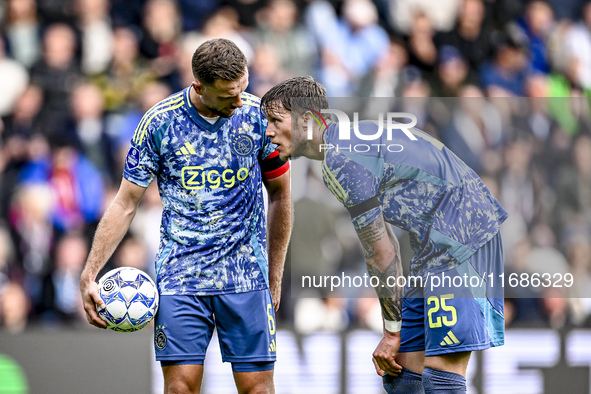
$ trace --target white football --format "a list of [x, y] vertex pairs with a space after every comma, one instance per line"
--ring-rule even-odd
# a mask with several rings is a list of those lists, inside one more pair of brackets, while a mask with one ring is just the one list
[[139, 330], [148, 324], [156, 314], [159, 302], [158, 293], [155, 283], [146, 273], [138, 269], [130, 267], [121, 267], [108, 272], [98, 281], [99, 293], [107, 307], [102, 310], [97, 306], [97, 313], [107, 324], [110, 329], [120, 332], [131, 332]]

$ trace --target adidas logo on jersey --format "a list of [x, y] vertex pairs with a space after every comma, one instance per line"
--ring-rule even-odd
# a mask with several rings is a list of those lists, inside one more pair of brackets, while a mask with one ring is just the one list
[[194, 149], [190, 143], [188, 142], [186, 142], [184, 146], [179, 149], [181, 150], [176, 151], [175, 154], [178, 155], [195, 155], [196, 153]]
[[444, 338], [444, 339], [440, 344], [441, 346], [452, 345], [456, 345], [460, 343], [460, 342], [451, 330], [450, 330]]

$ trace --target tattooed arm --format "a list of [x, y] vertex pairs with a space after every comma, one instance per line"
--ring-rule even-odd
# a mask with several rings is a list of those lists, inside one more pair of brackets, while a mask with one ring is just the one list
[[396, 286], [396, 279], [402, 275], [402, 268], [398, 241], [389, 226], [384, 223], [382, 216], [369, 225], [357, 231], [358, 236], [362, 244], [368, 275], [379, 278], [379, 283], [376, 290], [380, 302], [384, 324], [384, 336], [373, 354], [373, 361], [377, 372], [381, 377], [386, 371], [389, 375], [397, 376], [402, 369], [394, 360], [400, 346], [400, 329], [392, 328], [399, 325], [401, 321], [401, 308], [403, 288]]

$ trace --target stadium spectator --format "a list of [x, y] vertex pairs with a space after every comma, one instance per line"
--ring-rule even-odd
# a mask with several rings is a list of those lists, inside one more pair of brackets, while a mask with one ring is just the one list
[[502, 142], [503, 137], [502, 120], [496, 108], [485, 99], [483, 93], [477, 86], [468, 85], [461, 89], [460, 97], [452, 114], [450, 124], [442, 133], [443, 142], [475, 171], [479, 173], [486, 169], [483, 159], [487, 151], [498, 148]]
[[[299, 21], [299, 12], [294, 0], [274, 0], [259, 12], [259, 21], [256, 33], [257, 46], [268, 45], [273, 47], [283, 70], [286, 76], [305, 75], [311, 73], [317, 56], [317, 49], [313, 37]], [[258, 68], [255, 64], [254, 71]]]
[[140, 43], [140, 52], [150, 63], [150, 71], [157, 77], [165, 81], [169, 77], [174, 73], [179, 53], [179, 46], [178, 42], [181, 32], [180, 16], [177, 3], [173, 0], [148, 0], [144, 6], [144, 13], [142, 23], [142, 33]]
[[85, 230], [87, 225], [95, 225], [100, 216], [103, 194], [103, 181], [96, 167], [81, 153], [75, 147], [66, 144], [59, 146], [54, 146], [51, 164], [47, 180], [52, 186], [53, 193], [56, 199], [53, 214], [53, 219], [56, 226], [60, 231], [73, 230]]
[[437, 48], [433, 40], [435, 32], [433, 29], [430, 18], [423, 12], [414, 14], [412, 26], [406, 38], [406, 45], [409, 58], [409, 64], [417, 68], [421, 73], [422, 78], [431, 86], [434, 82], [435, 78], [435, 69], [437, 62]]
[[482, 64], [490, 58], [491, 50], [491, 30], [490, 25], [486, 19], [486, 8], [483, 0], [463, 0], [458, 16], [456, 26], [448, 32], [441, 32], [434, 37], [434, 41], [438, 47], [448, 45], [457, 48], [462, 56], [468, 63], [472, 70], [479, 70]]
[[305, 18], [308, 28], [313, 35], [320, 51], [320, 66], [319, 73], [320, 79], [326, 87], [330, 96], [343, 97], [351, 96], [357, 92], [360, 80], [374, 67], [379, 58], [388, 49], [388, 36], [384, 29], [377, 24], [378, 19], [376, 7], [368, 0], [347, 0], [343, 6], [342, 19], [338, 17], [333, 7], [327, 1], [317, 1], [310, 4], [307, 9]]
[[17, 277], [22, 283], [33, 305], [39, 305], [42, 295], [42, 278], [51, 270], [51, 253], [56, 233], [51, 222], [51, 217], [53, 200], [49, 185], [45, 183], [22, 184], [14, 195], [9, 213], [9, 217], [12, 237], [15, 245], [16, 258], [18, 265], [15, 269]]
[[2, 29], [7, 41], [7, 51], [11, 57], [29, 69], [41, 56], [41, 23], [37, 11], [37, 5], [35, 0], [9, 0], [6, 2], [5, 19]]
[[39, 115], [43, 107], [43, 91], [37, 86], [33, 85], [29, 85], [16, 100], [14, 108], [10, 115], [4, 118], [4, 123], [5, 129], [4, 134], [6, 137], [13, 136], [29, 137], [37, 133], [41, 133], [41, 124]]
[[84, 322], [84, 311], [79, 293], [79, 278], [89, 250], [86, 240], [80, 233], [66, 233], [56, 242], [52, 269], [43, 280], [43, 295], [41, 299], [41, 303], [37, 308], [43, 323], [54, 324], [59, 323], [72, 324]]
[[112, 57], [112, 41], [113, 31], [111, 27], [111, 22], [109, 18], [109, 0], [76, 0], [75, 7], [78, 22], [78, 26], [81, 36], [81, 70], [86, 75], [94, 75], [105, 71]]
[[528, 76], [526, 80], [526, 91], [528, 98], [526, 111], [518, 110], [514, 111], [511, 122], [514, 127], [512, 135], [507, 138], [519, 138], [521, 133], [533, 136], [534, 161], [537, 166], [543, 169], [543, 173], [549, 178], [545, 181], [554, 184], [553, 175], [556, 169], [561, 167], [570, 161], [569, 149], [571, 142], [568, 135], [562, 127], [570, 127], [583, 128], [586, 122], [584, 117], [577, 119], [572, 110], [572, 104], [563, 99], [547, 99], [552, 96], [550, 92], [551, 78], [545, 74], [535, 73]]
[[28, 162], [23, 168], [20, 174], [21, 181], [25, 183], [49, 185], [53, 199], [48, 199], [50, 217], [58, 232], [73, 230], [85, 230], [86, 226], [94, 224], [100, 217], [103, 194], [103, 180], [98, 170], [85, 156], [76, 149], [72, 140], [59, 140], [53, 145], [49, 157], [42, 151], [40, 156]]
[[43, 57], [31, 69], [31, 82], [43, 90], [43, 105], [40, 115], [43, 126], [42, 132], [51, 142], [65, 137], [65, 124], [69, 115], [70, 102], [71, 94], [75, 86], [82, 77], [75, 55], [76, 51], [76, 37], [72, 28], [65, 24], [54, 24], [47, 27], [43, 37]]
[[1, 157], [2, 175], [0, 179], [2, 186], [0, 193], [0, 211], [4, 217], [8, 217], [9, 206], [15, 192], [21, 184], [23, 180], [21, 172], [28, 166], [30, 162], [35, 160], [39, 157], [45, 157], [49, 155], [49, 147], [45, 138], [38, 133], [31, 137], [24, 135], [15, 134], [10, 136], [6, 139], [5, 143], [1, 150]]
[[285, 79], [286, 75], [285, 72], [280, 63], [280, 57], [274, 46], [263, 44], [264, 45], [259, 45], [255, 51], [253, 64], [252, 65], [252, 71], [249, 75], [250, 84], [249, 87], [249, 91], [258, 96], [262, 96], [266, 91], [276, 84]]
[[527, 74], [527, 59], [523, 43], [518, 42], [516, 38], [501, 33], [497, 38], [495, 45], [495, 53], [492, 60], [485, 63], [480, 70], [480, 82], [488, 95], [501, 97], [514, 96], [522, 96], [524, 93], [524, 86]]
[[547, 42], [555, 24], [553, 11], [549, 3], [544, 0], [536, 0], [528, 3], [526, 7], [524, 16], [517, 21], [514, 25], [526, 39], [529, 50], [529, 68], [535, 72], [547, 74], [550, 72], [550, 66], [548, 56]]
[[543, 74], [535, 73], [527, 77], [525, 88], [526, 96], [529, 97], [527, 111], [514, 114], [516, 118], [513, 122], [519, 129], [533, 136], [536, 141], [536, 149], [548, 139], [555, 122], [548, 113], [551, 101], [546, 98], [549, 97], [549, 77]]
[[2, 324], [1, 327], [11, 334], [17, 334], [21, 332], [26, 328], [28, 321], [28, 317], [31, 307], [29, 300], [26, 293], [21, 285], [15, 282], [11, 282], [10, 284], [6, 285], [2, 292], [0, 292], [0, 320]]
[[105, 104], [105, 110], [112, 112], [122, 112], [132, 107], [134, 102], [138, 100], [140, 92], [146, 84], [155, 80], [155, 76], [151, 72], [145, 59], [140, 55], [138, 37], [136, 30], [128, 27], [120, 27], [114, 29], [113, 36], [113, 55], [107, 70], [91, 79], [99, 87], [103, 93]]
[[20, 169], [29, 161], [28, 148], [34, 146], [34, 144], [29, 144], [31, 136], [40, 132], [40, 125], [38, 121], [38, 114], [42, 105], [42, 92], [37, 88], [31, 85], [25, 91], [18, 99], [12, 114], [5, 118], [3, 123], [4, 129], [0, 135], [2, 136], [2, 143], [0, 146], [0, 182], [3, 186], [0, 190], [0, 211], [5, 218], [8, 210], [8, 205], [14, 191], [17, 187], [19, 183]]
[[362, 97], [377, 97], [390, 98], [390, 101], [395, 101], [395, 98], [401, 96], [406, 80], [405, 68], [408, 64], [408, 53], [402, 40], [391, 37], [388, 50], [384, 52], [376, 63], [372, 71], [361, 81], [359, 95]]
[[439, 49], [438, 63], [436, 68], [437, 78], [433, 85], [432, 97], [460, 97], [461, 89], [464, 85], [470, 84], [472, 85], [476, 83], [476, 76], [470, 72], [470, 67], [457, 48], [450, 46], [444, 46]]
[[113, 182], [118, 176], [114, 165], [112, 141], [106, 133], [106, 129], [104, 113], [104, 100], [100, 89], [95, 85], [88, 83], [84, 83], [75, 88], [72, 95], [71, 110], [72, 117], [68, 125], [68, 133], [72, 135], [75, 146], [88, 158], [101, 174], [105, 175], [105, 180]]

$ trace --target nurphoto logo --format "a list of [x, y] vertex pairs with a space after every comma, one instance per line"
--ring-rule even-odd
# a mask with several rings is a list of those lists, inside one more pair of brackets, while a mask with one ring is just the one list
[[[417, 137], [412, 133], [411, 129], [416, 126], [417, 122], [416, 116], [410, 113], [400, 112], [387, 112], [385, 118], [383, 113], [379, 113], [377, 121], [372, 122], [377, 125], [377, 130], [371, 134], [365, 134], [360, 131], [359, 122], [359, 112], [353, 112], [353, 122], [351, 123], [349, 116], [343, 111], [335, 109], [321, 109], [320, 113], [312, 109], [308, 109], [312, 114], [308, 121], [308, 131], [307, 136], [308, 140], [312, 140], [312, 126], [314, 121], [321, 127], [329, 128], [323, 114], [333, 114], [336, 116], [339, 129], [339, 141], [347, 141], [351, 140], [351, 129], [358, 140], [366, 141], [378, 141], [382, 140], [385, 128], [387, 141], [392, 141], [395, 129], [401, 131], [412, 141], [416, 141]], [[321, 144], [318, 150], [323, 151], [334, 149], [360, 152], [367, 152], [374, 147], [379, 151], [382, 147], [387, 149], [390, 152], [402, 152], [403, 146], [399, 144], [393, 144], [375, 143], [373, 144], [361, 144], [347, 145]], [[394, 119], [410, 119], [409, 123], [402, 123]]]

